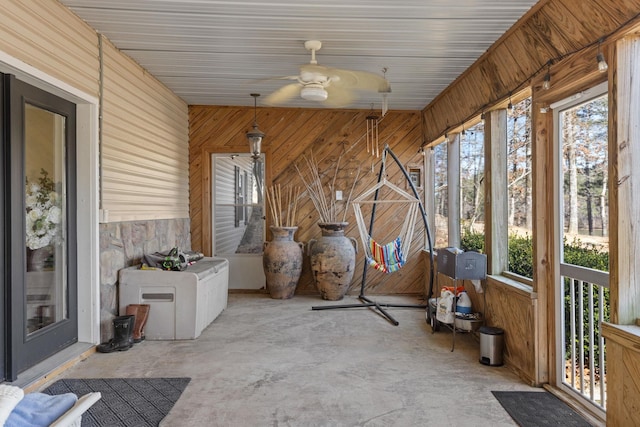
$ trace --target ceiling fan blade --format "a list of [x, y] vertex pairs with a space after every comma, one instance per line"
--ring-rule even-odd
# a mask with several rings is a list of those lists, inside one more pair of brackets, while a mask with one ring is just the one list
[[329, 68], [324, 66], [316, 64], [304, 64], [299, 67], [301, 73], [305, 72], [314, 73], [325, 74]]
[[284, 76], [270, 77], [259, 79], [252, 80], [251, 83], [254, 84], [268, 82], [276, 80], [290, 80], [297, 81], [299, 76], [295, 75], [293, 76]]
[[267, 105], [275, 105], [283, 103], [299, 95], [301, 86], [297, 83], [291, 83], [293, 84], [286, 85], [278, 89], [266, 97], [264, 99], [263, 103]]
[[304, 84], [310, 83], [314, 83], [325, 84], [329, 81], [329, 76], [327, 73], [328, 69], [327, 67], [315, 64], [305, 64], [300, 66], [300, 70], [299, 81]]
[[337, 87], [332, 85], [328, 85], [325, 89], [328, 95], [326, 100], [323, 102], [324, 104], [332, 107], [339, 108], [345, 107], [351, 104], [356, 98], [354, 93], [348, 89], [341, 87]]
[[[383, 93], [387, 93], [391, 91], [389, 83], [385, 78], [376, 74], [364, 71], [344, 70], [340, 69], [330, 68], [327, 72], [331, 79], [333, 85], [348, 87], [353, 89], [373, 91]], [[334, 76], [338, 78], [334, 80]]]
[[333, 68], [315, 64], [305, 64], [300, 67], [300, 81], [304, 83], [319, 83], [325, 85], [328, 79], [328, 84], [346, 88], [372, 91], [383, 93], [389, 93], [391, 90], [389, 83], [384, 77], [370, 72]]
[[263, 79], [261, 80], [298, 80], [298, 76], [297, 75], [294, 75], [290, 76], [286, 76], [274, 77]]

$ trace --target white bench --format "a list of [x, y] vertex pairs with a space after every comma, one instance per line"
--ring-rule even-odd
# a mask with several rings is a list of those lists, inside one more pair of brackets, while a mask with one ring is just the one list
[[150, 308], [148, 320], [145, 329], [145, 339], [154, 340], [194, 339], [227, 307], [228, 291], [229, 267], [227, 259], [206, 257], [182, 271], [142, 270], [137, 267], [131, 267], [120, 270], [119, 277], [119, 300], [120, 314], [124, 315], [128, 304], [149, 304]]

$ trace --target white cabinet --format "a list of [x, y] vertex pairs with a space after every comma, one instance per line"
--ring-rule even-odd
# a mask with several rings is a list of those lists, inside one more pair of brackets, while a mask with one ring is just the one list
[[145, 330], [146, 339], [154, 340], [194, 339], [227, 307], [229, 264], [226, 259], [206, 257], [182, 271], [141, 270], [137, 267], [129, 267], [120, 271], [119, 280], [119, 297], [120, 315], [124, 314], [128, 304], [150, 304], [150, 311]]

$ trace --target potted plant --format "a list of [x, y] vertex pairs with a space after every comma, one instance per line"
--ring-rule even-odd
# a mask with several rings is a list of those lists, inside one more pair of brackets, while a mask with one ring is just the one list
[[357, 241], [353, 238], [345, 236], [347, 210], [351, 196], [358, 179], [360, 169], [358, 168], [343, 209], [339, 209], [336, 198], [336, 181], [340, 167], [341, 155], [336, 162], [333, 176], [324, 184], [315, 159], [312, 152], [309, 157], [303, 156], [306, 167], [301, 169], [296, 163], [296, 169], [303, 182], [320, 218], [318, 225], [321, 230], [321, 238], [309, 240], [308, 246], [311, 268], [315, 284], [323, 299], [330, 300], [341, 300], [349, 289], [353, 277], [355, 265], [355, 257], [357, 250]]
[[267, 191], [267, 200], [272, 222], [270, 228], [272, 235], [272, 241], [266, 241], [263, 245], [263, 268], [265, 273], [267, 288], [272, 299], [288, 299], [293, 297], [302, 271], [303, 258], [302, 243], [294, 242], [294, 236], [297, 229], [296, 220], [297, 203], [300, 192], [299, 188], [287, 187], [282, 192], [281, 185], [270, 187]]

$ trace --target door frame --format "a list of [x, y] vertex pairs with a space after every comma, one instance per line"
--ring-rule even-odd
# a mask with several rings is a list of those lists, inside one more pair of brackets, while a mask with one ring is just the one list
[[[100, 282], [99, 259], [99, 143], [99, 115], [100, 105], [98, 97], [82, 91], [59, 79], [41, 71], [34, 67], [0, 50], [0, 72], [15, 75], [18, 79], [76, 104], [76, 139], [76, 156], [77, 160], [76, 169], [78, 178], [76, 190], [77, 194], [77, 234], [82, 237], [77, 244], [78, 310], [78, 341], [82, 343], [95, 344], [100, 343]], [[82, 350], [77, 350], [78, 354], [87, 349], [83, 346]], [[97, 80], [95, 94], [99, 93]], [[4, 360], [0, 357], [0, 362], [4, 365]], [[3, 315], [4, 304], [0, 311]]]

